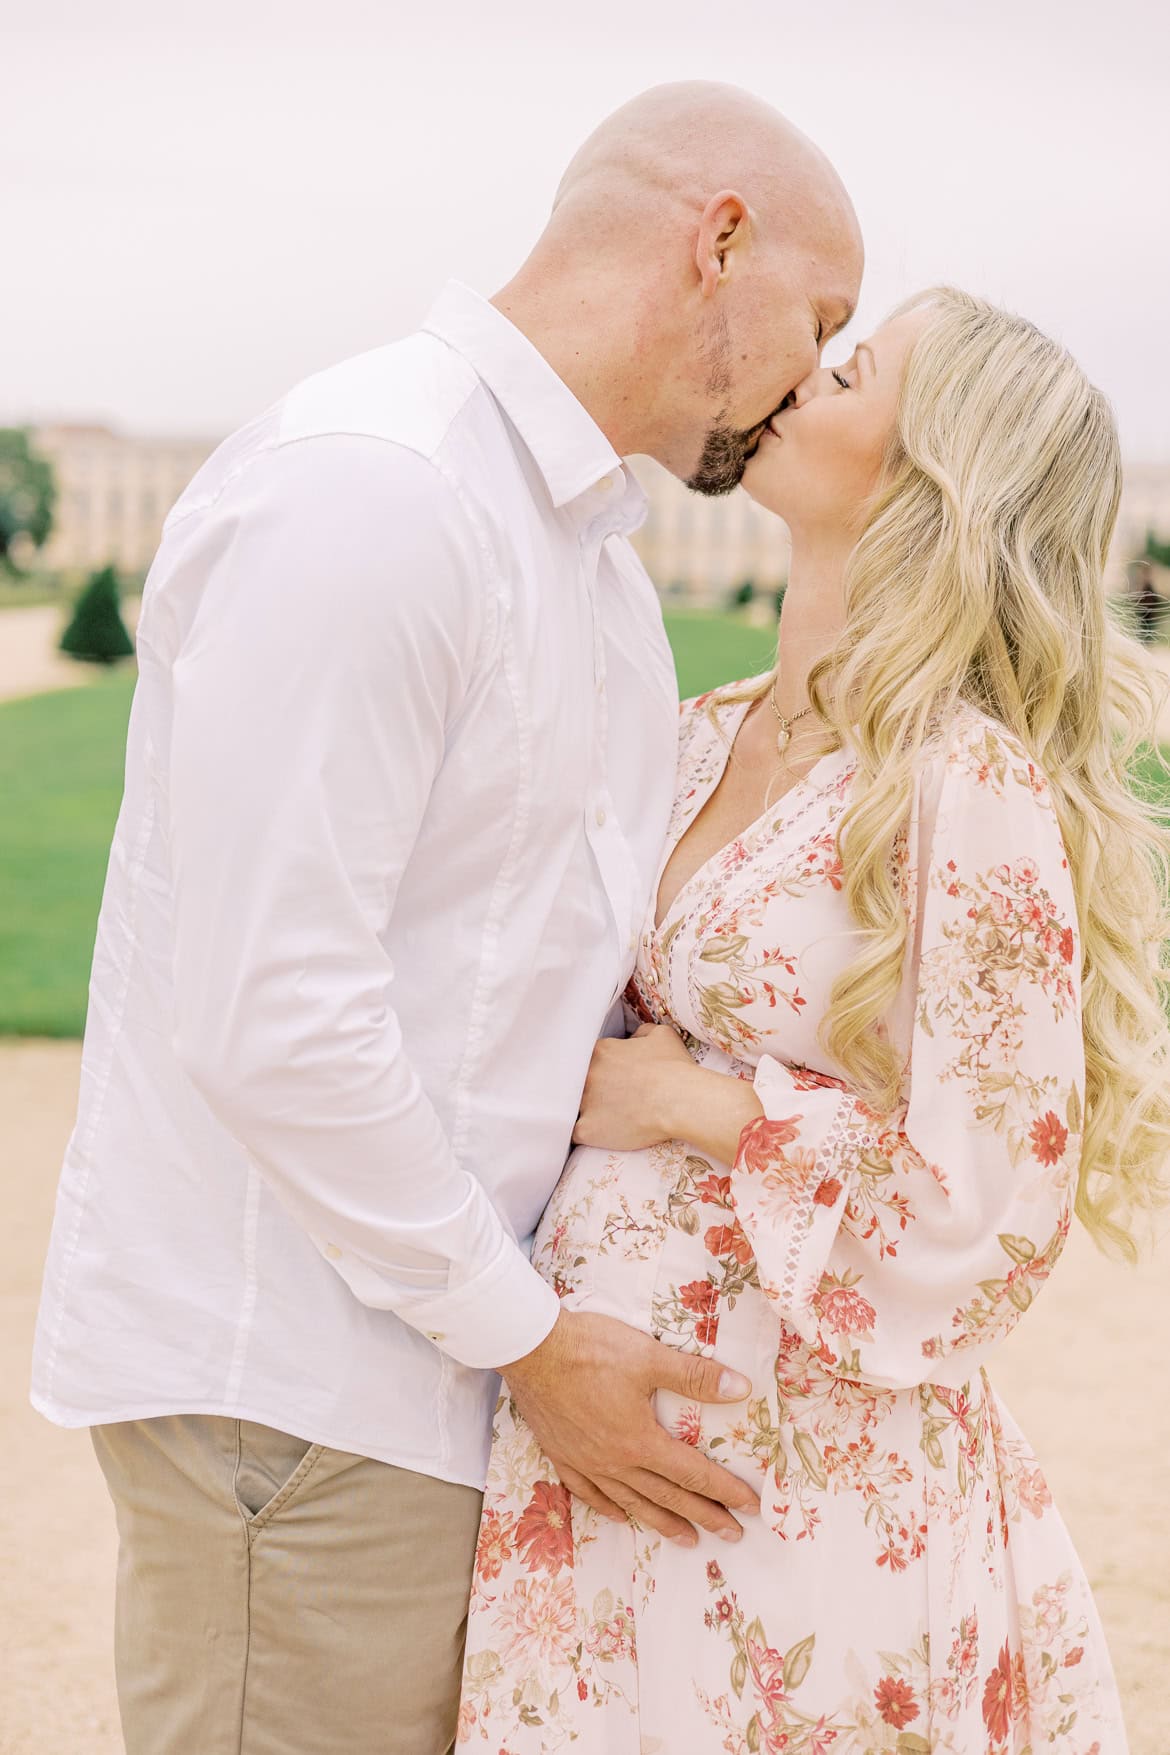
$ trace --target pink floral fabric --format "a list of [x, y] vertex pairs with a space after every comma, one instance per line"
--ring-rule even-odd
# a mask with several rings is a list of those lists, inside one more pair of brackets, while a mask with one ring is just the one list
[[[847, 749], [833, 754], [690, 879], [658, 928], [648, 919], [627, 1001], [638, 1018], [674, 1023], [701, 1064], [753, 1081], [766, 1115], [745, 1129], [734, 1165], [714, 1161], [678, 1140], [635, 1153], [576, 1148], [542, 1220], [534, 1260], [570, 1308], [607, 1312], [675, 1347], [717, 1356], [751, 1378], [752, 1395], [734, 1407], [687, 1405], [661, 1392], [662, 1423], [759, 1488], [764, 1512], [734, 1547], [704, 1534], [693, 1551], [603, 1520], [568, 1495], [507, 1396], [499, 1404], [469, 1620], [459, 1740], [498, 1755], [603, 1755], [1125, 1755], [1125, 1734], [1106, 1647], [1087, 1583], [1034, 1456], [989, 1385], [984, 1364], [1053, 1271], [1067, 1233], [1080, 1138], [1083, 1079], [1078, 940], [1071, 881], [1045, 779], [1000, 726], [966, 708], [926, 751], [894, 865], [913, 931], [889, 1031], [906, 1065], [900, 1103], [883, 1115], [857, 1099], [816, 1037], [834, 981], [858, 946], [843, 896], [835, 835], [855, 774]], [[715, 789], [745, 705], [713, 696], [683, 707], [677, 796], [664, 861]]]

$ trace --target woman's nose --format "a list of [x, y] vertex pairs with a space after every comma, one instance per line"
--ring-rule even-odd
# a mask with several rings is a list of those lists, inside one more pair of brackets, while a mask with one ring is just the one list
[[790, 394], [789, 401], [790, 405], [799, 408], [813, 398], [823, 393], [830, 374], [826, 369], [817, 367], [806, 375], [794, 388]]

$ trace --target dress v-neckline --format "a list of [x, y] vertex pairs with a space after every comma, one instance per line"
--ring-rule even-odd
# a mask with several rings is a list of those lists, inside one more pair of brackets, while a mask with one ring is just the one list
[[[763, 810], [736, 835], [716, 849], [684, 882], [659, 916], [660, 887], [667, 865], [683, 839], [694, 825], [722, 781], [732, 754], [737, 736], [752, 701], [730, 703], [733, 719], [722, 724], [722, 730], [729, 733], [724, 759], [676, 832], [669, 832], [656, 876], [652, 897], [652, 931], [655, 938], [660, 937], [676, 915], [680, 904], [699, 881], [736, 843], [745, 841], [756, 833], [766, 820], [772, 819], [778, 828], [788, 813], [784, 808], [788, 802], [810, 789], [818, 772], [842, 753], [840, 749], [827, 752], [816, 760], [803, 777], [777, 800]], [[708, 722], [709, 734], [716, 730]]]

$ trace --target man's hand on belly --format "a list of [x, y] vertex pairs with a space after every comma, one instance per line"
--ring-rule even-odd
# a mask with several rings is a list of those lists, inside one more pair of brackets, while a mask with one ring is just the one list
[[689, 1547], [697, 1543], [696, 1525], [736, 1541], [743, 1532], [732, 1511], [755, 1516], [760, 1502], [747, 1484], [659, 1426], [653, 1411], [654, 1391], [664, 1387], [690, 1400], [725, 1403], [744, 1400], [752, 1388], [746, 1379], [710, 1359], [669, 1348], [610, 1316], [562, 1310], [549, 1336], [528, 1355], [500, 1369], [517, 1406], [568, 1489], [599, 1512], [617, 1520], [631, 1519]]

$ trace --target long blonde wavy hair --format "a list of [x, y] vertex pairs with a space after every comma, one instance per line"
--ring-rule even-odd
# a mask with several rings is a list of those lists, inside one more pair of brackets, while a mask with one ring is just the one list
[[[1166, 1015], [1170, 832], [1134, 763], [1152, 748], [1159, 692], [1151, 666], [1109, 611], [1104, 575], [1121, 489], [1120, 452], [1112, 410], [1067, 352], [1029, 323], [953, 288], [935, 288], [905, 303], [895, 315], [927, 305], [930, 319], [909, 354], [879, 487], [845, 571], [845, 633], [809, 675], [809, 697], [825, 727], [824, 750], [849, 739], [858, 756], [857, 775], [839, 836], [844, 896], [860, 931], [857, 956], [833, 987], [820, 1038], [863, 1098], [888, 1111], [899, 1098], [904, 1066], [881, 1026], [900, 987], [909, 924], [894, 865], [894, 842], [909, 820], [920, 752], [934, 720], [965, 699], [1013, 732], [1047, 778], [1074, 881], [1082, 954], [1086, 1114], [1075, 1210], [1103, 1249], [1133, 1258], [1133, 1222], [1166, 1200], [1164, 1169], [1170, 1148], [1170, 1028]], [[760, 697], [772, 683], [739, 692]]]

